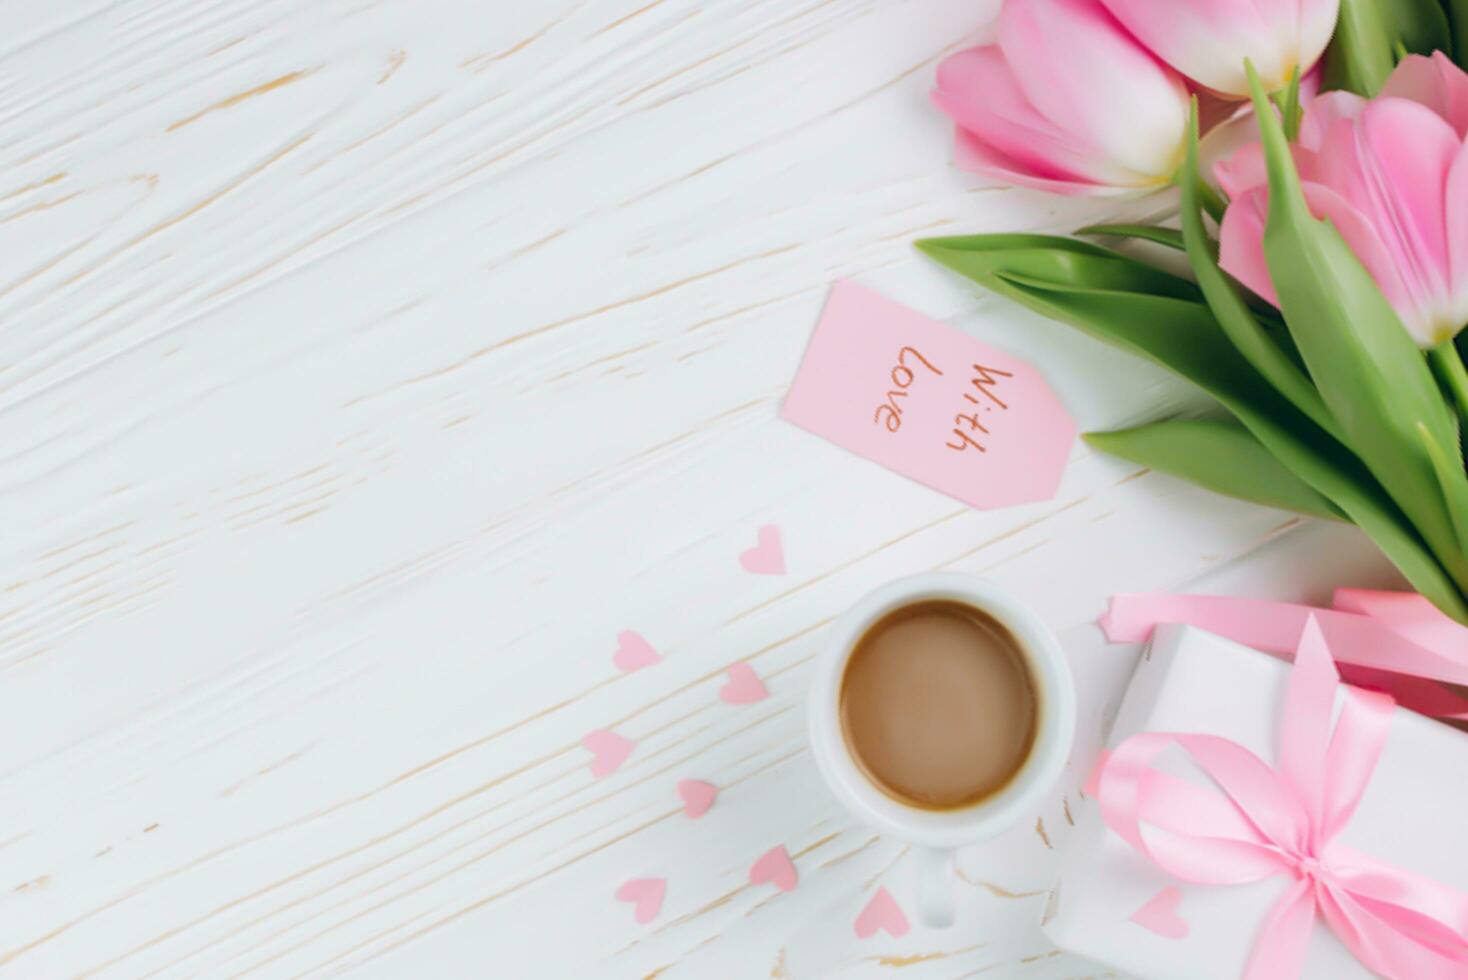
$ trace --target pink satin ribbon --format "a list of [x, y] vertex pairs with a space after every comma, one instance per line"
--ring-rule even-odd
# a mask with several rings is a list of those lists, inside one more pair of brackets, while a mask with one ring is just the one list
[[1468, 684], [1468, 628], [1451, 620], [1418, 594], [1342, 589], [1335, 593], [1332, 609], [1241, 598], [1154, 593], [1114, 595], [1109, 612], [1099, 622], [1112, 642], [1144, 642], [1159, 623], [1194, 625], [1256, 649], [1286, 657], [1292, 654], [1305, 623], [1311, 616], [1318, 622], [1345, 680], [1354, 685], [1388, 692], [1406, 708], [1435, 717], [1468, 720], [1468, 700], [1442, 683]]
[[[1264, 919], [1245, 971], [1244, 980], [1290, 980], [1301, 974], [1316, 917], [1322, 917], [1344, 945], [1368, 968], [1396, 980], [1461, 980], [1468, 975], [1468, 894], [1362, 854], [1336, 840], [1358, 805], [1388, 737], [1394, 703], [1386, 695], [1345, 687], [1343, 707], [1332, 732], [1332, 712], [1340, 682], [1321, 622], [1307, 616], [1299, 640], [1278, 735], [1276, 769], [1234, 741], [1214, 735], [1145, 733], [1128, 738], [1105, 759], [1094, 784], [1105, 823], [1139, 852], [1180, 880], [1211, 885], [1250, 883], [1283, 874], [1293, 879]], [[1155, 758], [1172, 746], [1180, 747], [1217, 786], [1212, 789], [1152, 768]]]

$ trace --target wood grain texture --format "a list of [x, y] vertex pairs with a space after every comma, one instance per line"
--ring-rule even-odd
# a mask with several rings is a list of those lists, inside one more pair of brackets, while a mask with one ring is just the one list
[[[775, 413], [831, 279], [849, 276], [1041, 364], [1087, 429], [1195, 409], [1184, 386], [1083, 338], [974, 293], [913, 257], [910, 239], [941, 230], [1056, 228], [1141, 213], [983, 188], [946, 166], [948, 133], [925, 99], [938, 58], [975, 38], [992, 5], [933, 0], [557, 0], [520, 4], [440, 0], [10, 0], [0, 55], [0, 679], [0, 976], [725, 976], [1082, 977], [1099, 971], [1050, 949], [1037, 929], [1043, 896], [1080, 778], [1073, 772], [1032, 828], [963, 855], [962, 921], [950, 934], [857, 942], [849, 924], [877, 883], [907, 895], [905, 847], [851, 822], [820, 787], [803, 738], [803, 683], [825, 624], [863, 591], [903, 572], [945, 567], [993, 576], [1037, 605], [1067, 640], [1083, 682], [1082, 752], [1095, 738], [1130, 663], [1090, 626], [1111, 591], [1177, 587], [1291, 532], [1287, 516], [1222, 500], [1077, 449], [1055, 501], [988, 513], [969, 510], [780, 424]], [[789, 575], [750, 577], [735, 561], [763, 522], [783, 527]], [[602, 727], [639, 742], [621, 771], [594, 782], [580, 736]], [[660, 919], [639, 927], [612, 891], [640, 875], [670, 879]], [[747, 884], [748, 863], [784, 842], [802, 878], [789, 895]], [[1348, 530], [1310, 528], [1303, 536], [1370, 580], [1381, 566]], [[740, 709], [717, 701], [724, 667], [752, 663], [773, 697]], [[610, 663], [622, 629], [639, 630], [666, 659], [627, 676]], [[683, 777], [717, 783], [719, 803], [697, 823], [683, 816], [673, 786]], [[1291, 548], [1272, 547], [1244, 567], [1303, 571]]]

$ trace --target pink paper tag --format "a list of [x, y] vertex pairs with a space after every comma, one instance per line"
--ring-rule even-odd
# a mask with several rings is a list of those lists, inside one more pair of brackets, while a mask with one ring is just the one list
[[1077, 432], [1075, 424], [1041, 375], [1030, 365], [852, 282], [835, 283], [782, 410], [782, 417], [842, 447], [977, 508], [993, 508], [1052, 498]]

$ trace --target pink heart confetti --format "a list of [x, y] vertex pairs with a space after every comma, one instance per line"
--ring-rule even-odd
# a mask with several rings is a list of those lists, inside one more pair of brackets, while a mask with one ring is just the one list
[[727, 671], [729, 679], [721, 688], [719, 694], [721, 701], [731, 705], [742, 705], [754, 703], [765, 699], [769, 696], [766, 687], [748, 663], [740, 662], [730, 666]]
[[794, 889], [798, 882], [797, 872], [784, 845], [778, 845], [759, 858], [750, 868], [749, 877], [750, 883], [756, 885], [772, 883], [782, 892], [788, 892]]
[[634, 631], [626, 630], [618, 634], [618, 648], [613, 656], [613, 664], [621, 670], [628, 673], [659, 663], [662, 658], [643, 636]]
[[677, 793], [684, 803], [684, 812], [690, 819], [696, 819], [707, 813], [715, 801], [718, 792], [717, 787], [709, 783], [696, 780], [682, 780], [677, 785]]
[[620, 901], [634, 903], [634, 918], [637, 923], [644, 924], [651, 922], [659, 913], [664, 899], [666, 888], [666, 878], [646, 878], [629, 880], [617, 889], [615, 898]]
[[763, 526], [758, 529], [756, 546], [743, 552], [739, 559], [741, 566], [749, 573], [767, 575], [784, 575], [786, 570], [780, 531], [778, 527], [772, 524]]
[[885, 887], [880, 887], [856, 918], [854, 924], [854, 930], [857, 937], [863, 939], [871, 937], [879, 930], [884, 930], [894, 938], [901, 938], [910, 931], [910, 924], [902, 910]]
[[596, 730], [583, 737], [582, 744], [594, 757], [590, 767], [593, 777], [602, 778], [614, 772], [623, 764], [635, 747], [635, 742], [608, 730]]
[[1177, 913], [1177, 908], [1183, 896], [1179, 889], [1173, 886], [1167, 886], [1160, 891], [1130, 917], [1131, 921], [1167, 939], [1183, 939], [1189, 935], [1189, 924]]

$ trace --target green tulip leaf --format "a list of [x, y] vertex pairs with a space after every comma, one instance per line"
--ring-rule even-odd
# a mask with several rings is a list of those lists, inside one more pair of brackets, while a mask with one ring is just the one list
[[[1263, 245], [1286, 323], [1327, 408], [1339, 424], [1344, 439], [1405, 514], [1460, 588], [1468, 586], [1468, 555], [1460, 548], [1439, 478], [1417, 428], [1424, 425], [1429, 439], [1441, 446], [1457, 446], [1457, 425], [1425, 358], [1383, 294], [1333, 226], [1311, 215], [1278, 118], [1269, 109], [1257, 75], [1249, 68], [1269, 175], [1270, 209]], [[1459, 467], [1456, 480], [1468, 494], [1468, 478]]]
[[[1454, 51], [1454, 38], [1462, 40], [1464, 0], [1341, 0], [1340, 14], [1332, 41], [1326, 53], [1324, 89], [1344, 89], [1369, 97], [1377, 95], [1396, 64], [1398, 51], [1428, 55], [1437, 50]], [[1444, 1], [1452, 8], [1451, 13], [1444, 10]]]
[[1180, 251], [1185, 249], [1181, 232], [1175, 229], [1147, 225], [1127, 224], [1109, 224], [1105, 225], [1095, 225], [1080, 229], [1077, 234], [1092, 236], [1102, 236], [1141, 240], [1146, 241]]
[[[1279, 462], [1328, 499], [1376, 542], [1419, 592], [1452, 617], [1468, 624], [1468, 603], [1398, 509], [1357, 459], [1315, 426], [1267, 383], [1228, 341], [1194, 285], [1107, 250], [1059, 238], [983, 235], [918, 241], [915, 245], [932, 259], [1042, 315], [1069, 324], [1101, 340], [1157, 363], [1203, 388], [1229, 409]], [[1169, 295], [1148, 292], [1149, 284], [1164, 285]], [[1047, 247], [1063, 255], [1041, 256]]]
[[1438, 50], [1453, 52], [1453, 35], [1448, 13], [1444, 9], [1442, 0], [1378, 0], [1388, 22], [1393, 47], [1399, 43], [1407, 52], [1426, 55]]
[[1468, 0], [1441, 0], [1449, 23], [1453, 42], [1450, 48], [1446, 48], [1454, 57], [1461, 66], [1468, 55]]
[[1376, 96], [1395, 66], [1394, 45], [1395, 35], [1391, 28], [1391, 18], [1385, 8], [1388, 3], [1417, 1], [1413, 0], [1341, 0], [1340, 12], [1334, 35], [1325, 57], [1324, 89], [1345, 89], [1367, 97]]
[[1184, 479], [1223, 495], [1310, 516], [1339, 521], [1347, 519], [1338, 507], [1278, 461], [1246, 428], [1235, 422], [1215, 420], [1170, 420], [1109, 433], [1087, 433], [1086, 442], [1112, 455]]
[[997, 274], [1018, 275], [1061, 286], [1151, 294], [1199, 301], [1202, 297], [1195, 285], [1182, 278], [1108, 248], [1067, 237], [1032, 234], [987, 234], [919, 240], [914, 246], [948, 268], [998, 292]]
[[1338, 427], [1311, 381], [1300, 367], [1267, 332], [1218, 263], [1215, 243], [1207, 236], [1196, 189], [1198, 178], [1198, 121], [1196, 101], [1193, 108], [1181, 198], [1182, 231], [1188, 257], [1198, 283], [1220, 326], [1234, 346], [1273, 387], [1323, 430], [1339, 440]]
[[1460, 549], [1468, 550], [1468, 487], [1461, 478], [1463, 474], [1463, 463], [1460, 454], [1450, 454], [1448, 449], [1435, 441], [1424, 425], [1419, 424], [1418, 431], [1439, 481], [1441, 491], [1447, 504], [1450, 518]]

